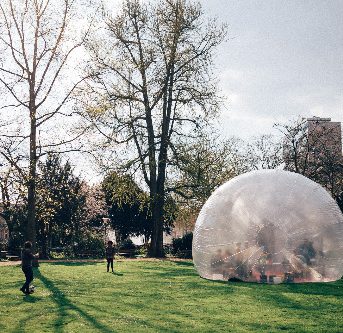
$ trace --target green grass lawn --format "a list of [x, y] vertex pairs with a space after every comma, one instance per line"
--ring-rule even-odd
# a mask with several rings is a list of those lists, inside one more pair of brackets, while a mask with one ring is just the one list
[[151, 261], [128, 261], [115, 262], [116, 274], [106, 273], [105, 263], [42, 263], [35, 274], [36, 293], [25, 297], [19, 290], [23, 277], [20, 267], [0, 267], [0, 332], [148, 332], [314, 332], [343, 332], [343, 280], [333, 283], [278, 285], [263, 285], [243, 283], [226, 283], [209, 281], [199, 278], [191, 262]]

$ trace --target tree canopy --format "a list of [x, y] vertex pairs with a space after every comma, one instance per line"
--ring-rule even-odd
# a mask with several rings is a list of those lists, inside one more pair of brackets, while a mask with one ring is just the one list
[[6, 115], [0, 122], [0, 126], [6, 126], [6, 133], [0, 133], [0, 155], [9, 166], [16, 168], [27, 188], [27, 200], [28, 210], [26, 228], [26, 238], [31, 241], [35, 248], [36, 232], [36, 193], [37, 163], [40, 157], [52, 151], [69, 150], [68, 144], [74, 140], [65, 129], [70, 125], [70, 120], [60, 127], [57, 134], [55, 130], [58, 124], [57, 119], [61, 121], [74, 113], [65, 107], [76, 88], [83, 79], [78, 76], [74, 70], [73, 78], [70, 74], [73, 53], [81, 46], [87, 33], [81, 33], [72, 26], [78, 18], [77, 1], [71, 0], [65, 0], [59, 1], [57, 6], [54, 1], [44, 0], [2, 0], [0, 4], [0, 86], [4, 95], [0, 103], [1, 112]]
[[198, 130], [218, 109], [218, 97], [215, 78], [212, 72], [214, 50], [224, 40], [227, 27], [218, 25], [215, 20], [205, 21], [200, 4], [184, 0], [170, 0], [147, 4], [136, 0], [126, 0], [118, 14], [113, 17], [106, 12], [103, 18], [105, 28], [100, 35], [89, 41], [88, 47], [92, 60], [89, 70], [94, 79], [91, 90], [88, 94], [85, 116], [94, 126], [112, 144], [123, 145], [116, 149], [126, 166], [141, 171], [142, 177], [149, 189], [149, 196], [153, 225], [150, 252], [150, 256], [163, 256], [162, 238], [165, 198], [165, 185], [169, 163], [169, 158], [172, 153], [171, 147], [183, 137], [196, 136]]
[[[149, 195], [141, 189], [129, 175], [122, 175], [115, 172], [110, 172], [104, 179], [102, 183], [102, 188], [105, 194], [105, 196], [112, 228], [116, 231], [117, 239], [119, 242], [124, 240], [130, 236], [144, 236], [146, 242], [151, 238], [152, 224]], [[165, 207], [166, 211], [164, 213], [165, 219], [164, 230], [168, 231], [174, 220], [176, 208], [171, 199], [172, 198], [167, 198]]]

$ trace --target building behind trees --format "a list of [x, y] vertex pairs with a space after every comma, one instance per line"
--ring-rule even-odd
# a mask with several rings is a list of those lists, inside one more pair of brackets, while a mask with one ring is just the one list
[[342, 158], [342, 139], [341, 122], [332, 122], [330, 118], [311, 117], [307, 119], [308, 129], [308, 137], [309, 147], [311, 147], [311, 157], [314, 161], [318, 155], [323, 155], [323, 150], [325, 150], [331, 154]]
[[7, 246], [9, 239], [9, 231], [8, 226], [6, 221], [1, 214], [3, 214], [3, 206], [4, 205], [0, 204], [0, 250], [5, 250]]

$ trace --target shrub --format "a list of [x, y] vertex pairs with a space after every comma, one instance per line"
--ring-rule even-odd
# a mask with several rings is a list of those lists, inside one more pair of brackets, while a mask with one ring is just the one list
[[136, 247], [132, 240], [128, 238], [124, 240], [119, 244], [119, 250], [132, 250], [136, 249]]
[[184, 237], [178, 238], [173, 238], [172, 243], [172, 254], [178, 257], [183, 258], [192, 258], [192, 247], [193, 233], [188, 233], [183, 236]]
[[78, 243], [74, 245], [74, 253], [77, 254], [91, 254], [92, 257], [103, 257], [105, 252], [105, 246], [102, 237], [95, 233], [90, 233], [81, 239], [80, 239]]
[[148, 252], [148, 247], [146, 245], [142, 245], [138, 247], [137, 248], [137, 253], [138, 255], [146, 257]]

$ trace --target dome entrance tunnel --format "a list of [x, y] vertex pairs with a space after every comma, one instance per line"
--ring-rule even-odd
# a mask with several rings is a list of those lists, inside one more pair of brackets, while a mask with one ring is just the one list
[[281, 170], [261, 170], [247, 173], [234, 178], [221, 186], [212, 194], [203, 207], [196, 222], [193, 241], [193, 258], [196, 269], [201, 277], [213, 280], [223, 280], [238, 279], [243, 281], [264, 283], [317, 282], [335, 281], [343, 276], [343, 216], [336, 203], [323, 187], [301, 175]]

